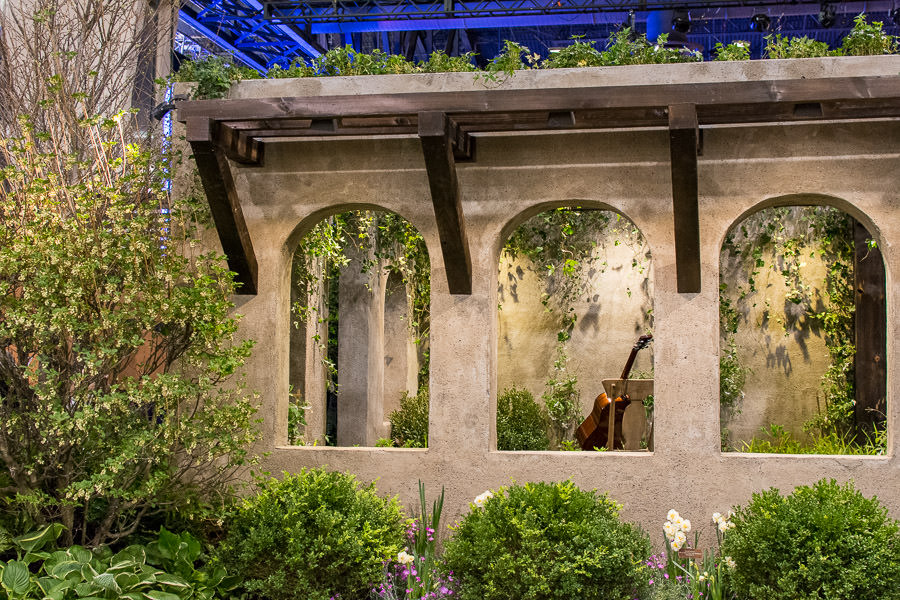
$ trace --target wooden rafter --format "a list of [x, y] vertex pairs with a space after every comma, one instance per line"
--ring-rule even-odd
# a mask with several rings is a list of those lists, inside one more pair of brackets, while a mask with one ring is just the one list
[[696, 293], [700, 291], [701, 280], [700, 269], [700, 248], [698, 190], [698, 173], [699, 129], [695, 104], [678, 104], [668, 107], [669, 123], [669, 134], [674, 222], [677, 289], [679, 293]]
[[418, 115], [418, 134], [421, 141], [438, 230], [450, 294], [471, 294], [472, 286], [471, 261], [457, 179], [453, 147], [460, 145], [471, 148], [471, 144], [460, 140], [457, 129], [444, 112], [423, 112]]
[[230, 270], [236, 272], [235, 281], [239, 284], [238, 293], [245, 294], [256, 294], [258, 289], [258, 268], [252, 245], [223, 146], [225, 142], [216, 138], [213, 123], [207, 122], [205, 129], [197, 122], [189, 131], [189, 140], [212, 215]]

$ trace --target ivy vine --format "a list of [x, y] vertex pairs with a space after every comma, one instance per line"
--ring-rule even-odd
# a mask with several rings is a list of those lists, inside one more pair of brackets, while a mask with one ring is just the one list
[[[831, 362], [820, 382], [824, 404], [813, 418], [805, 422], [802, 429], [813, 436], [812, 447], [822, 446], [822, 440], [843, 440], [851, 444], [855, 438], [854, 324], [855, 302], [853, 286], [854, 252], [853, 218], [832, 207], [785, 207], [765, 209], [749, 217], [727, 237], [723, 247], [723, 264], [740, 265], [737, 270], [728, 274], [729, 279], [747, 281], [745, 285], [720, 284], [720, 321], [723, 350], [720, 361], [720, 398], [723, 428], [723, 444], [727, 445], [727, 424], [739, 411], [747, 369], [741, 362], [735, 337], [747, 311], [761, 302], [763, 309], [763, 323], [779, 325], [786, 335], [810, 326], [821, 330]], [[785, 306], [778, 310], [759, 290], [757, 282], [763, 269], [778, 273], [786, 287]], [[803, 268], [809, 259], [820, 260], [827, 270], [822, 282], [810, 281]], [[771, 446], [751, 443], [745, 446], [750, 449]], [[798, 443], [791, 438], [791, 448]], [[788, 439], [780, 434], [777, 439]]]
[[[300, 328], [301, 323], [326, 324], [327, 340], [316, 334], [313, 339], [321, 346], [329, 392], [335, 392], [337, 388], [338, 283], [341, 270], [349, 264], [351, 250], [354, 256], [365, 256], [361, 270], [374, 276], [378, 270], [399, 274], [407, 296], [410, 333], [420, 349], [419, 389], [428, 389], [428, 344], [430, 321], [430, 263], [424, 239], [412, 225], [397, 214], [383, 211], [348, 211], [320, 221], [301, 241], [295, 253], [292, 282], [297, 300], [291, 308], [294, 327]], [[327, 300], [319, 305], [308, 303], [318, 292]], [[300, 394], [292, 394], [291, 403], [302, 407]], [[294, 411], [298, 419], [303, 418], [303, 413]]]
[[643, 274], [649, 267], [649, 250], [640, 232], [635, 225], [616, 212], [575, 207], [545, 211], [527, 220], [514, 231], [504, 246], [504, 252], [509, 261], [521, 257], [531, 262], [544, 288], [541, 301], [547, 311], [556, 315], [558, 320], [557, 342], [552, 372], [546, 383], [546, 390], [542, 396], [551, 425], [551, 444], [558, 448], [571, 437], [574, 426], [581, 415], [580, 396], [577, 386], [577, 377], [569, 371], [567, 346], [577, 319], [575, 303], [590, 293], [593, 275], [605, 271], [608, 265], [599, 251], [604, 239], [615, 246], [626, 244], [635, 249], [631, 266]]

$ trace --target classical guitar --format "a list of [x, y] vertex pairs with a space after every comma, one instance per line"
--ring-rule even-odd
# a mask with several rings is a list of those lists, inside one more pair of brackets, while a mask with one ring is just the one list
[[[612, 401], [607, 397], [606, 393], [601, 393], [596, 399], [591, 412], [576, 431], [576, 437], [583, 450], [591, 450], [597, 448], [607, 447], [610, 419], [610, 406], [614, 405], [613, 449], [623, 449], [625, 443], [622, 426], [622, 422], [625, 410], [631, 401], [626, 393]], [[638, 352], [649, 345], [653, 336], [648, 334], [640, 336], [631, 351], [621, 376], [621, 380], [627, 380]]]

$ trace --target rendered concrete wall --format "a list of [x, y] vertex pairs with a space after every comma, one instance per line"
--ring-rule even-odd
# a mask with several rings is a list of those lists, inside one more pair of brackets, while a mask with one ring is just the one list
[[[515, 481], [572, 479], [579, 486], [602, 489], [624, 504], [623, 516], [657, 532], [666, 510], [673, 507], [698, 524], [770, 485], [785, 489], [826, 477], [851, 480], [866, 494], [878, 494], [900, 517], [900, 464], [896, 455], [898, 298], [900, 219], [897, 178], [900, 161], [894, 142], [900, 135], [900, 122], [845, 122], [706, 128], [699, 169], [702, 281], [700, 294], [676, 293], [668, 138], [665, 130], [638, 130], [478, 136], [478, 161], [457, 166], [472, 260], [473, 294], [466, 296], [448, 294], [421, 148], [417, 138], [282, 141], [268, 144], [263, 168], [232, 167], [259, 264], [259, 296], [238, 298], [243, 334], [259, 341], [248, 365], [251, 386], [260, 392], [265, 468], [275, 473], [316, 465], [355, 472], [362, 480], [376, 480], [383, 493], [399, 493], [406, 506], [415, 506], [418, 478], [433, 492], [446, 485], [445, 515], [449, 523], [468, 510], [469, 502], [482, 491]], [[860, 220], [874, 236], [885, 257], [887, 277], [888, 453], [877, 457], [766, 456], [720, 452], [718, 386], [719, 335], [718, 298], [720, 246], [729, 228], [744, 215], [766, 205], [828, 202]], [[654, 359], [656, 411], [655, 447], [653, 453], [495, 452], [494, 412], [498, 382], [499, 325], [497, 275], [502, 240], [522, 221], [546, 208], [573, 203], [616, 210], [633, 220], [647, 240], [653, 259]], [[285, 447], [288, 377], [290, 260], [299, 237], [327, 214], [363, 207], [382, 207], [403, 215], [424, 235], [432, 260], [430, 447], [426, 450], [369, 448]], [[870, 75], [897, 76], [900, 56], [637, 67], [520, 73], [503, 84], [508, 87], [540, 87]], [[233, 97], [250, 97], [476, 89], [470, 74], [248, 82], [234, 88]]]

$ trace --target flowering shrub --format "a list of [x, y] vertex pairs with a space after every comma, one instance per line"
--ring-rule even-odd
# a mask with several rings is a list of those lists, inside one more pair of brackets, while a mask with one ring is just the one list
[[530, 483], [502, 488], [492, 495], [483, 494], [460, 523], [452, 527], [454, 535], [445, 545], [444, 561], [459, 583], [459, 595], [463, 600], [566, 599], [632, 598], [646, 587], [649, 570], [645, 562], [650, 553], [650, 540], [638, 527], [618, 520], [619, 506], [606, 496], [580, 489], [570, 481], [555, 483]]
[[874, 498], [866, 498], [849, 483], [843, 486], [832, 480], [822, 480], [812, 486], [800, 486], [785, 498], [774, 488], [754, 495], [747, 506], [738, 508], [733, 518], [734, 528], [723, 541], [723, 552], [735, 561], [733, 580], [735, 592], [744, 600], [793, 600], [799, 598], [826, 598], [836, 600], [888, 600], [900, 598], [900, 530], [896, 521], [888, 518], [886, 509]]
[[397, 499], [382, 499], [377, 495], [373, 484], [361, 487], [352, 475], [330, 472], [319, 469], [303, 470], [295, 475], [286, 475], [282, 481], [272, 479], [262, 484], [258, 495], [245, 500], [227, 521], [228, 535], [218, 550], [218, 558], [230, 573], [239, 577], [249, 598], [265, 598], [269, 600], [328, 600], [333, 596], [353, 600], [366, 597], [375, 583], [381, 580], [384, 562], [396, 556], [403, 546], [404, 522]]

